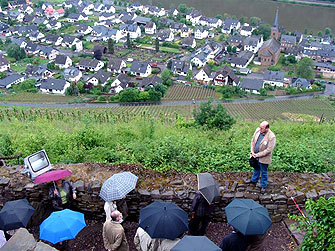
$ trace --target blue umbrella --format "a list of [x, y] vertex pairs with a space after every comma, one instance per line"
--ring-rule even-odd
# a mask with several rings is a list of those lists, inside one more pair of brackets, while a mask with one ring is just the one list
[[266, 208], [251, 199], [234, 199], [225, 209], [226, 214], [228, 223], [244, 235], [263, 235], [268, 229], [271, 226], [272, 222], [268, 212]]
[[185, 236], [170, 250], [173, 251], [221, 251], [221, 249], [205, 236]]
[[63, 241], [76, 238], [76, 236], [86, 225], [84, 217], [84, 214], [68, 209], [63, 209], [65, 210], [53, 212], [48, 218], [44, 220], [40, 226], [40, 239], [48, 241], [54, 244]]
[[151, 238], [160, 238], [169, 239], [173, 240], [183, 233], [188, 229], [188, 217], [186, 212], [182, 209], [172, 202], [163, 202], [155, 201], [149, 205], [144, 208], [140, 210], [139, 222], [139, 226], [147, 232]]
[[131, 191], [135, 189], [138, 177], [136, 176], [130, 172], [123, 172], [121, 173], [115, 174], [105, 181], [103, 184], [99, 195], [103, 199], [108, 202], [121, 199]]

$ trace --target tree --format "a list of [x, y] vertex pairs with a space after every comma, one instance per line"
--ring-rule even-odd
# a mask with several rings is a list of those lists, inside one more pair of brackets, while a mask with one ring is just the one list
[[318, 37], [322, 37], [323, 35], [322, 31], [319, 31], [318, 33]]
[[158, 84], [155, 86], [154, 85], [154, 90], [159, 91], [162, 95], [163, 96], [165, 95], [167, 91], [167, 87], [163, 84], [160, 83]]
[[7, 77], [7, 74], [4, 70], [3, 72], [0, 72], [0, 79], [5, 79], [3, 78]]
[[167, 69], [171, 70], [172, 62], [172, 60], [169, 60], [167, 63]]
[[96, 49], [94, 52], [94, 58], [98, 60], [101, 60], [102, 56], [102, 51], [100, 49]]
[[304, 34], [307, 35], [308, 33], [308, 31], [305, 27], [304, 32]]
[[270, 37], [271, 32], [271, 28], [269, 24], [262, 23], [264, 24], [259, 25], [259, 27], [252, 32], [255, 35], [263, 35], [263, 39], [266, 40]]
[[325, 35], [329, 35], [327, 36], [331, 35], [332, 31], [331, 32], [331, 28], [327, 27], [325, 29]]
[[264, 88], [260, 88], [260, 95], [262, 96], [266, 96], [267, 94], [267, 90]]
[[239, 20], [241, 24], [248, 22], [248, 17], [244, 16], [239, 19]]
[[65, 90], [65, 95], [68, 96], [78, 96], [79, 92], [79, 90], [76, 84], [72, 82], [69, 87]]
[[235, 121], [232, 116], [229, 115], [226, 110], [222, 105], [223, 104], [218, 104], [217, 106], [213, 106], [211, 101], [208, 101], [208, 102], [200, 104], [200, 110], [198, 111], [194, 110], [193, 115], [194, 115], [195, 123], [201, 126], [207, 127], [209, 129], [213, 129], [215, 128], [221, 130], [229, 130], [231, 127], [235, 122]]
[[37, 92], [35, 85], [36, 80], [34, 79], [28, 79], [16, 85], [13, 85], [13, 90], [16, 92], [25, 92], [23, 91], [30, 92]]
[[8, 46], [7, 51], [7, 55], [10, 57], [14, 58], [18, 61], [26, 57], [26, 54], [23, 48], [21, 48], [16, 44], [10, 44], [12, 45]]
[[0, 3], [1, 8], [5, 8], [8, 7], [8, 1], [6, 0], [1, 0]]
[[149, 100], [150, 96], [148, 92], [146, 91], [142, 91], [140, 92], [138, 98], [139, 96], [139, 101], [140, 101], [144, 102]]
[[128, 88], [126, 89], [121, 91], [119, 95], [119, 101], [122, 102], [135, 102], [139, 101], [139, 95], [140, 91], [136, 88]]
[[77, 85], [79, 92], [80, 94], [81, 92], [81, 94], [86, 92], [86, 91], [84, 87], [84, 82], [80, 81], [76, 83], [78, 84]]
[[110, 54], [114, 54], [114, 42], [111, 38], [109, 39], [108, 40], [108, 53]]
[[226, 52], [231, 52], [232, 50], [232, 46], [230, 45], [228, 45], [226, 49], [228, 51]]
[[178, 11], [182, 13], [186, 13], [187, 9], [188, 8], [186, 4], [179, 4], [177, 10], [178, 8]]
[[162, 73], [161, 74], [161, 78], [163, 82], [164, 85], [170, 78], [171, 80], [171, 73], [169, 69], [164, 69]]
[[186, 76], [186, 80], [191, 81], [192, 77], [193, 77], [193, 73], [192, 70], [188, 70]]
[[159, 41], [158, 37], [156, 37], [155, 44], [155, 51], [158, 52], [159, 52]]
[[162, 94], [160, 94], [162, 93], [153, 89], [152, 89], [148, 91], [149, 95], [149, 101], [157, 102], [161, 101]]
[[235, 53], [237, 52], [237, 48], [235, 47], [236, 46], [232, 47], [232, 52]]
[[130, 49], [132, 48], [132, 46], [130, 38], [130, 34], [128, 32], [127, 34], [127, 41], [126, 39], [127, 48]]
[[261, 22], [261, 19], [257, 17], [250, 17], [249, 22], [250, 20], [250, 25], [255, 27], [256, 26]]
[[71, 49], [73, 50], [71, 51], [75, 51], [76, 49], [76, 45], [72, 45]]
[[215, 18], [220, 19], [222, 20], [223, 18], [222, 14], [217, 14], [215, 17]]
[[304, 57], [298, 62], [297, 67], [297, 73], [299, 77], [309, 79], [313, 79], [314, 77], [314, 64], [313, 59], [306, 57]]

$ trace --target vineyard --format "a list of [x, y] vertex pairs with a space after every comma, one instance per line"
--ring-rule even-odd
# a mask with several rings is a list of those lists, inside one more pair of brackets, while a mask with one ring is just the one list
[[[0, 109], [0, 121], [17, 119], [21, 121], [33, 121], [39, 118], [43, 118], [49, 120], [67, 120], [71, 119], [83, 121], [89, 120], [101, 123], [129, 122], [136, 117], [151, 119], [157, 119], [169, 123], [174, 121], [178, 117], [185, 117], [187, 121], [192, 118], [193, 110], [199, 106], [193, 105], [177, 105], [175, 106], [127, 106], [107, 108], [77, 108], [51, 109], [32, 109], [4, 108]], [[317, 99], [293, 100], [247, 103], [224, 104], [224, 106], [231, 115], [238, 119], [257, 121], [262, 120], [278, 120], [278, 119], [295, 121], [304, 120], [309, 117], [318, 121], [321, 116], [326, 119], [331, 120], [335, 119], [335, 109], [328, 101]]]
[[218, 99], [219, 97], [218, 93], [215, 90], [202, 87], [180, 86], [182, 85], [175, 85], [171, 86], [168, 92], [163, 99], [163, 101], [185, 100], [193, 100], [191, 99], [198, 100], [205, 100], [209, 98]]
[[303, 114], [308, 115], [314, 116], [315, 120], [317, 120], [322, 117], [326, 119], [331, 120], [335, 119], [335, 108], [327, 101], [322, 100], [318, 99], [303, 99], [299, 100], [284, 100], [267, 102], [247, 103], [225, 104], [224, 105], [228, 112], [235, 117], [248, 120], [272, 120], [276, 119], [291, 120], [304, 120], [303, 116], [298, 116]]

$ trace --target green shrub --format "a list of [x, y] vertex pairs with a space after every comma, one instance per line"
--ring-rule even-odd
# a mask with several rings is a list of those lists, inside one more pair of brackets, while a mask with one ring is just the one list
[[235, 121], [232, 116], [228, 114], [225, 108], [220, 104], [213, 106], [210, 101], [209, 101], [205, 103], [201, 103], [200, 107], [200, 111], [194, 111], [194, 118], [197, 125], [208, 127], [206, 128], [212, 129], [229, 130], [231, 127], [235, 122]]
[[295, 216], [290, 216], [299, 222], [298, 229], [306, 232], [304, 239], [301, 246], [301, 250], [306, 251], [314, 251], [335, 250], [335, 197], [331, 197], [327, 199], [321, 196], [317, 202], [312, 200], [308, 199], [305, 204], [306, 210], [311, 217]]

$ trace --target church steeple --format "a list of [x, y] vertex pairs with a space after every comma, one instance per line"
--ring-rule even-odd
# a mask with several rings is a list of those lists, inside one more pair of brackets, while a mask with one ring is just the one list
[[278, 17], [279, 9], [277, 8], [274, 22], [273, 27], [278, 28]]
[[273, 38], [277, 40], [278, 41], [279, 41], [280, 35], [279, 29], [278, 22], [279, 11], [277, 7], [275, 18], [274, 23], [271, 29], [271, 38]]

